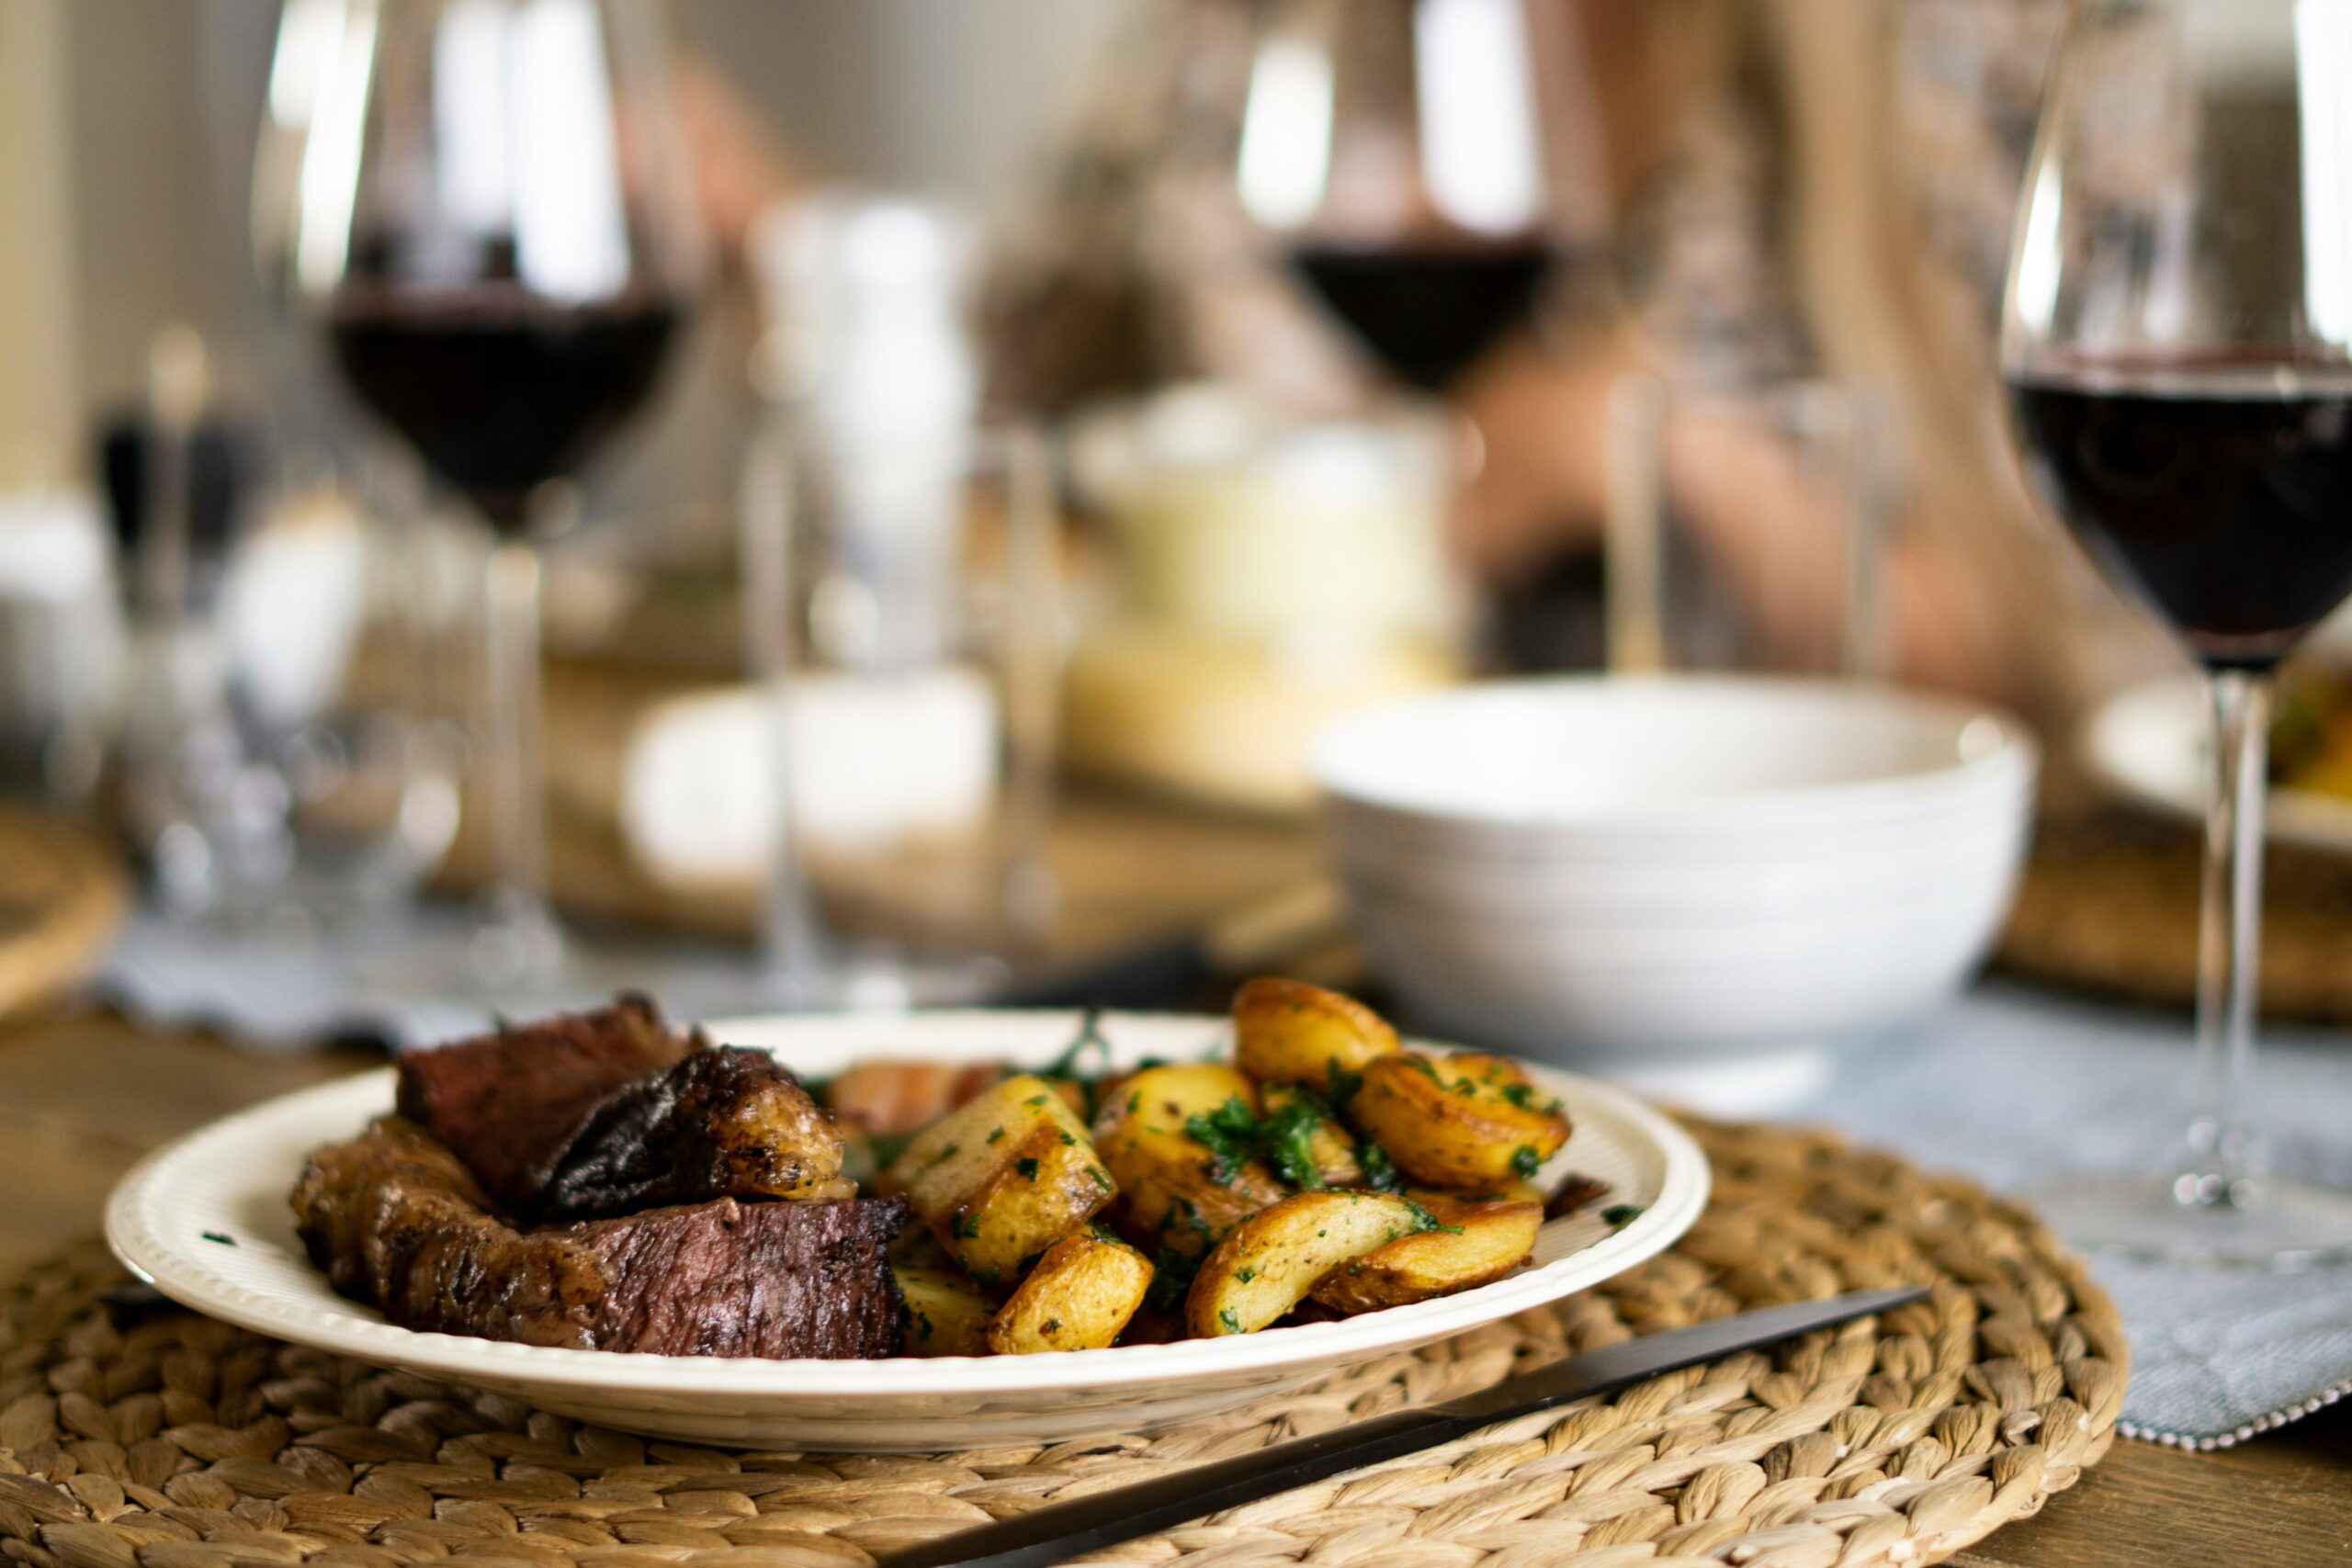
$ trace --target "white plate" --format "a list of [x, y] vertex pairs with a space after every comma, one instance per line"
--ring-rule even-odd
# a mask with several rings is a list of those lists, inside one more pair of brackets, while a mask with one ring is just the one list
[[[122, 1180], [108, 1202], [106, 1231], [115, 1251], [133, 1271], [184, 1304], [254, 1330], [372, 1363], [502, 1392], [560, 1415], [631, 1431], [709, 1443], [878, 1452], [1043, 1442], [1143, 1430], [1222, 1411], [1354, 1363], [1475, 1327], [1585, 1289], [1666, 1249], [1693, 1224], [1709, 1194], [1709, 1170], [1699, 1147], [1668, 1120], [1620, 1091], [1533, 1065], [1529, 1076], [1566, 1102], [1576, 1131], [1544, 1175], [1577, 1169], [1611, 1183], [1613, 1202], [1640, 1205], [1645, 1213], [1615, 1233], [1594, 1213], [1544, 1224], [1532, 1267], [1502, 1281], [1446, 1298], [1332, 1323], [1273, 1329], [1254, 1336], [1032, 1357], [847, 1361], [718, 1359], [548, 1348], [405, 1330], [335, 1293], [303, 1255], [287, 1198], [312, 1149], [352, 1135], [391, 1106], [394, 1077], [389, 1068], [288, 1096], [214, 1123], [151, 1155]], [[779, 1018], [714, 1023], [709, 1032], [722, 1043], [765, 1047], [805, 1076], [827, 1076], [855, 1059], [880, 1055], [1046, 1063], [1071, 1040], [1079, 1021], [1070, 1013], [967, 1012], [888, 1016]], [[1103, 1021], [1116, 1064], [1223, 1053], [1229, 1040], [1222, 1020], [1114, 1013]]]
[[[2096, 779], [2137, 803], [2188, 820], [2201, 820], [2205, 810], [2211, 738], [2210, 712], [2199, 680], [2176, 677], [2127, 689], [2101, 705], [2084, 728], [2082, 748], [2087, 767]], [[2267, 834], [2272, 840], [2352, 853], [2352, 801], [2312, 792], [2274, 787], [2267, 795]]]

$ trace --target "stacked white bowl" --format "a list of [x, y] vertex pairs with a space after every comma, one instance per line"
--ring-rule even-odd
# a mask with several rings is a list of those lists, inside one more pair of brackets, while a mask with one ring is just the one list
[[1670, 677], [1547, 680], [1476, 687], [1379, 708], [1335, 723], [1319, 737], [1316, 758], [1333, 857], [1375, 967], [1423, 1023], [1453, 1036], [1623, 1077], [1710, 1109], [1764, 1109], [1804, 1095], [1827, 1073], [1826, 1048], [1859, 1041], [1931, 1007], [1961, 987], [1984, 959], [2010, 906], [2030, 826], [2039, 750], [2016, 722], [1970, 705], [1881, 687], [1802, 681]]

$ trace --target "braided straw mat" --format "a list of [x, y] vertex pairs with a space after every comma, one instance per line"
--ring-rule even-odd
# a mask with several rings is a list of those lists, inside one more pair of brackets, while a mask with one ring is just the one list
[[1699, 1125], [1718, 1177], [1713, 1207], [1676, 1251], [1558, 1307], [1351, 1370], [1304, 1393], [1149, 1437], [925, 1456], [853, 1457], [714, 1451], [586, 1428], [517, 1404], [266, 1340], [179, 1311], [109, 1314], [94, 1294], [119, 1276], [89, 1252], [44, 1268], [0, 1299], [0, 1555], [39, 1568], [216, 1568], [264, 1562], [379, 1568], [446, 1557], [455, 1564], [854, 1568], [883, 1551], [987, 1520], [1486, 1383], [1522, 1365], [1751, 1305], [1924, 1278], [1938, 1282], [1933, 1301], [1768, 1353], [1748, 1353], [1239, 1508], [1089, 1561], [1243, 1568], [1306, 1562], [1342, 1568], [1831, 1567], [1930, 1563], [2041, 1506], [2112, 1442], [2128, 1358], [2115, 1310], [2030, 1215], [1968, 1186], [1812, 1133]]

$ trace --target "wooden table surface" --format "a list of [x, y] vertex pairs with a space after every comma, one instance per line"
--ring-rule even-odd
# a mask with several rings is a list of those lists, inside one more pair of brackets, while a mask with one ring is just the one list
[[[141, 1152], [184, 1130], [264, 1098], [376, 1064], [357, 1052], [259, 1057], [212, 1037], [139, 1028], [104, 1011], [82, 1010], [0, 1027], [0, 1278], [96, 1231], [104, 1194]], [[2352, 1404], [2222, 1453], [2196, 1456], [2126, 1441], [2038, 1517], [2011, 1526], [1953, 1561], [1969, 1568], [2333, 1568], [2352, 1562]], [[1097, 808], [1064, 840], [1060, 858], [1075, 893], [1057, 943], [1069, 956], [1163, 924], [1174, 930], [1224, 907], [1291, 886], [1312, 863], [1312, 846], [1287, 829], [1150, 812]], [[1151, 876], [1113, 875], [1113, 867], [1148, 843]]]

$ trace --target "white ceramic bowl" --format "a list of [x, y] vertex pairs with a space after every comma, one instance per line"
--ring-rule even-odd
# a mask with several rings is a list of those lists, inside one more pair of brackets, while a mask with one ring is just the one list
[[1860, 1040], [1950, 996], [1979, 965], [2007, 914], [2028, 836], [2038, 748], [2015, 722], [1967, 704], [1864, 686], [1766, 679], [1561, 679], [1491, 685], [1385, 707], [1338, 722], [1323, 734], [1316, 755], [1333, 858], [1376, 966], [1427, 1021], [1482, 1043], [1623, 1074], [1665, 1066], [1770, 1058], [1817, 1077], [1821, 1047]]
[[[1278, 1328], [1250, 1336], [1042, 1356], [842, 1361], [713, 1359], [560, 1349], [410, 1331], [334, 1292], [296, 1238], [287, 1197], [312, 1148], [356, 1133], [393, 1103], [390, 1069], [303, 1090], [218, 1122], [148, 1156], [118, 1187], [108, 1204], [106, 1231], [118, 1257], [173, 1298], [232, 1323], [361, 1360], [493, 1390], [577, 1419], [688, 1441], [828, 1450], [918, 1450], [1109, 1438], [1236, 1407], [1342, 1368], [1525, 1311], [1598, 1283], [1671, 1246], [1704, 1207], [1710, 1180], [1704, 1155], [1661, 1114], [1603, 1085], [1537, 1066], [1534, 1081], [1566, 1101], [1575, 1130], [1542, 1179], [1576, 1169], [1611, 1183], [1612, 1200], [1643, 1211], [1618, 1229], [1592, 1212], [1545, 1222], [1530, 1269], [1459, 1294], [1335, 1322]], [[858, 1059], [887, 1055], [1042, 1064], [1060, 1055], [1080, 1022], [1069, 1012], [975, 1012], [755, 1019], [709, 1023], [715, 1040], [768, 1049], [805, 1075], [826, 1076]], [[1116, 1066], [1230, 1050], [1229, 1025], [1215, 1018], [1109, 1014], [1100, 1021]]]

